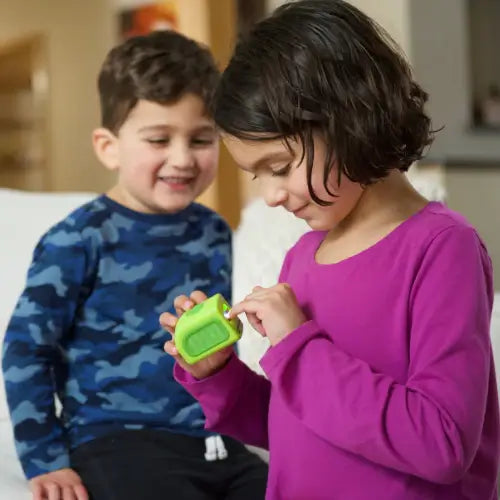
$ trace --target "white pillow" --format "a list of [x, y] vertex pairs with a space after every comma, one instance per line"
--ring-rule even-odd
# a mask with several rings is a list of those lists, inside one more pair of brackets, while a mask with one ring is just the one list
[[[242, 212], [240, 224], [233, 236], [233, 303], [240, 301], [257, 285], [268, 287], [276, 284], [284, 257], [287, 251], [309, 228], [305, 221], [298, 219], [280, 207], [276, 208], [269, 208], [262, 199], [255, 199]], [[240, 315], [244, 328], [242, 337], [238, 344], [240, 358], [254, 370], [262, 373], [259, 363], [260, 359], [269, 346], [267, 339], [261, 337], [249, 324], [244, 315]]]

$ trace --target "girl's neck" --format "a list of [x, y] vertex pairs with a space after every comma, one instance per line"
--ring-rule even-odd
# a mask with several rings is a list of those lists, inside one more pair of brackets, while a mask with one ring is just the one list
[[388, 177], [365, 188], [364, 192], [352, 212], [331, 231], [338, 234], [372, 228], [395, 227], [424, 207], [429, 202], [416, 191], [408, 180], [405, 174], [397, 170], [393, 170]]
[[366, 188], [354, 209], [342, 222], [330, 230], [316, 252], [315, 259], [318, 264], [331, 264], [340, 262], [357, 254], [373, 246], [397, 228], [403, 222], [426, 206], [428, 201], [417, 192], [411, 185], [404, 174], [398, 171], [393, 171], [387, 178]]

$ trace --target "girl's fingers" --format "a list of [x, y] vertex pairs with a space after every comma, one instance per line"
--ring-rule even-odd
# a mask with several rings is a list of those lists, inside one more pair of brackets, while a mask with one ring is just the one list
[[262, 324], [262, 323], [255, 314], [253, 314], [247, 313], [246, 315], [248, 320], [250, 324], [260, 335], [265, 336], [266, 336], [266, 332]]
[[179, 353], [175, 345], [174, 341], [167, 341], [164, 345], [164, 349], [166, 353], [172, 356], [175, 360], [182, 368], [188, 372], [193, 374], [192, 366], [187, 363], [186, 362]]
[[175, 345], [174, 341], [170, 340], [171, 341], [167, 341], [164, 345], [164, 348], [165, 352], [173, 357], [177, 360], [178, 357], [180, 357], [179, 353]]
[[194, 306], [194, 302], [188, 297], [185, 295], [181, 295], [177, 297], [176, 297], [174, 301], [174, 307], [178, 316], [181, 316], [185, 311], [190, 309]]
[[165, 329], [172, 335], [174, 335], [175, 328], [177, 321], [177, 317], [170, 313], [166, 312], [161, 314], [159, 320], [161, 326]]
[[242, 313], [251, 314], [257, 314], [265, 301], [262, 301], [257, 298], [248, 298], [234, 305], [231, 309], [229, 315], [230, 319], [233, 319]]
[[196, 304], [198, 304], [205, 301], [207, 299], [207, 295], [204, 293], [198, 290], [194, 291], [190, 294], [190, 299]]

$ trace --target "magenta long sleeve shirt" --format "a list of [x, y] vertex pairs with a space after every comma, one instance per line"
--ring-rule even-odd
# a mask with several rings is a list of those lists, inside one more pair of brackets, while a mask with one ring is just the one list
[[279, 280], [290, 284], [309, 320], [266, 353], [260, 362], [268, 378], [257, 375], [234, 356], [224, 368], [207, 379], [197, 381], [176, 364], [175, 378], [200, 402], [207, 417], [207, 428], [271, 450], [267, 500], [288, 500], [494, 500], [499, 457], [499, 418], [497, 392], [489, 331], [493, 292], [491, 263], [486, 250], [474, 229], [461, 217], [438, 203], [431, 203], [369, 249], [336, 264], [318, 265], [314, 255], [326, 233], [310, 231], [287, 254]]

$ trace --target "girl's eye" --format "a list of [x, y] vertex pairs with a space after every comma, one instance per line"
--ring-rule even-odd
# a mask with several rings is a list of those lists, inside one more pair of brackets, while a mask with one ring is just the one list
[[272, 172], [272, 176], [283, 176], [287, 175], [290, 169], [290, 164], [287, 164], [286, 166], [278, 170]]

